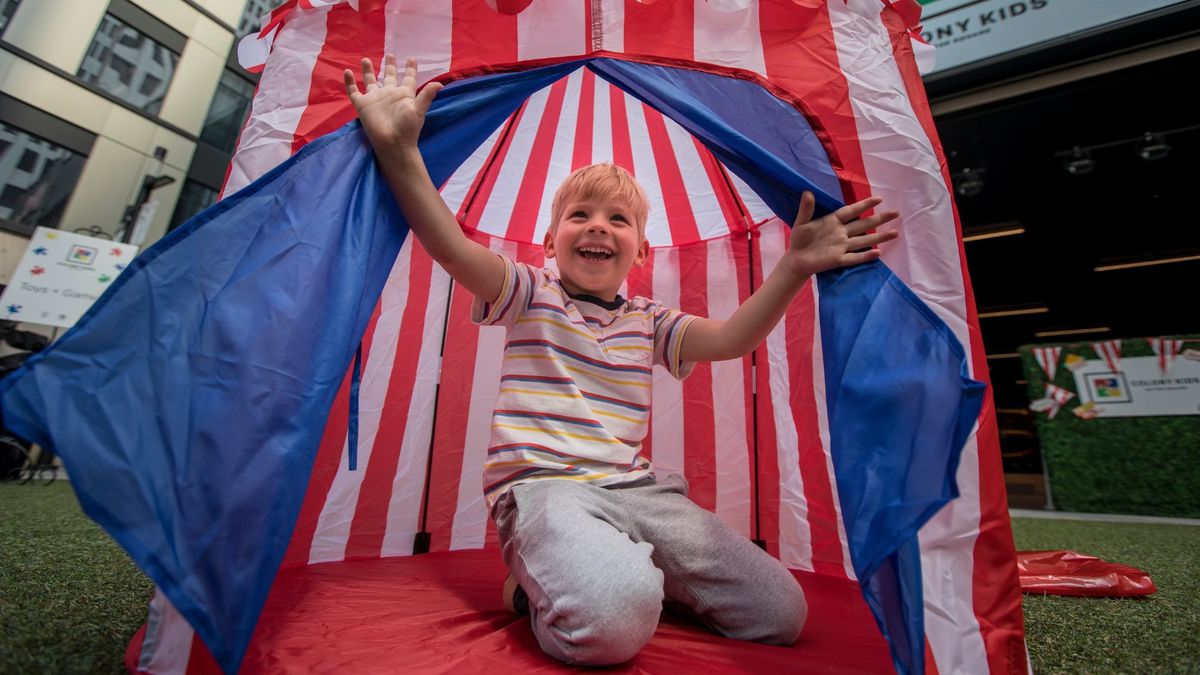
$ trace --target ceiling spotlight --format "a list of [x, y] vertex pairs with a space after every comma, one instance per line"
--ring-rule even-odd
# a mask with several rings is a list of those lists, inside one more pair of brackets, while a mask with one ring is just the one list
[[1095, 168], [1096, 162], [1091, 156], [1090, 151], [1076, 146], [1073, 150], [1069, 159], [1064, 162], [1064, 167], [1069, 174], [1076, 175], [1085, 175], [1091, 172]]
[[1165, 142], [1165, 138], [1163, 136], [1146, 132], [1138, 146], [1138, 154], [1146, 161], [1152, 161], [1164, 159], [1170, 152], [1171, 146]]
[[972, 169], [968, 167], [953, 175], [956, 193], [962, 197], [972, 197], [980, 194], [985, 185], [980, 176], [984, 170], [982, 169]]

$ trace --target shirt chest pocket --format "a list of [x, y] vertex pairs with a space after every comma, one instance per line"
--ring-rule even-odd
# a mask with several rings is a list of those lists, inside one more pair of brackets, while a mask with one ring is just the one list
[[615, 363], [630, 363], [650, 367], [653, 354], [653, 336], [640, 330], [616, 330], [605, 333], [602, 346], [605, 353]]

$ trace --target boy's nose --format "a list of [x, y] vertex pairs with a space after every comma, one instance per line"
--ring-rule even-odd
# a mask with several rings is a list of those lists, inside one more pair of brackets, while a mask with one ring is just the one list
[[589, 221], [587, 229], [590, 232], [606, 232], [608, 227], [607, 221], [601, 218], [597, 218]]

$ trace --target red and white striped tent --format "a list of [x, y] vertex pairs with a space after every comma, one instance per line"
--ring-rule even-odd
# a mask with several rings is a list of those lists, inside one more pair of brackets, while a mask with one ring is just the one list
[[[244, 44], [243, 55], [262, 54], [262, 78], [224, 190], [231, 195], [314, 139], [353, 119], [340, 76], [363, 55], [378, 63], [386, 52], [418, 59], [421, 79], [535, 66], [592, 55], [674, 64], [755, 80], [801, 108], [831, 160], [845, 202], [876, 194], [901, 214], [902, 237], [883, 248], [883, 260], [945, 321], [968, 352], [974, 378], [986, 381], [987, 371], [947, 168], [920, 79], [913, 40], [920, 11], [914, 0], [342, 0], [291, 0], [264, 19], [264, 30]], [[410, 237], [399, 256], [363, 343], [357, 470], [347, 468], [348, 385], [335, 403], [283, 567], [413, 554], [416, 534], [426, 531], [432, 552], [495, 546], [481, 488], [481, 471], [499, 376], [503, 329], [476, 329], [468, 320], [469, 299]], [[727, 317], [780, 258], [788, 229], [755, 194], [675, 122], [582, 68], [529, 98], [444, 185], [443, 196], [475, 238], [513, 258], [540, 265], [552, 191], [575, 167], [609, 159], [631, 170], [649, 192], [651, 258], [629, 281], [627, 294], [649, 296], [697, 315]], [[654, 379], [652, 430], [645, 445], [659, 471], [683, 471], [696, 500], [795, 569], [853, 580], [829, 451], [816, 284], [810, 284], [763, 346], [744, 360], [701, 365], [682, 384], [659, 372]], [[988, 400], [962, 455], [956, 478], [961, 494], [920, 530], [928, 670], [945, 673], [1024, 672], [1028, 669], [1013, 548], [992, 401]], [[204, 648], [182, 617], [158, 593], [143, 637], [130, 646], [139, 671], [199, 672]]]

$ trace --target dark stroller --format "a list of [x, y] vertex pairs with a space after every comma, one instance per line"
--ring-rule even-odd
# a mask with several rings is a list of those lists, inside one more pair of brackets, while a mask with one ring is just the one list
[[[43, 448], [35, 456], [32, 450], [32, 444], [10, 433], [0, 420], [0, 481], [20, 481], [24, 484], [39, 478], [46, 484], [52, 483], [57, 475], [53, 453]], [[28, 331], [18, 329], [15, 322], [0, 319], [0, 341], [20, 351], [0, 357], [0, 379], [16, 370], [33, 354], [44, 348], [50, 342], [47, 337]]]

